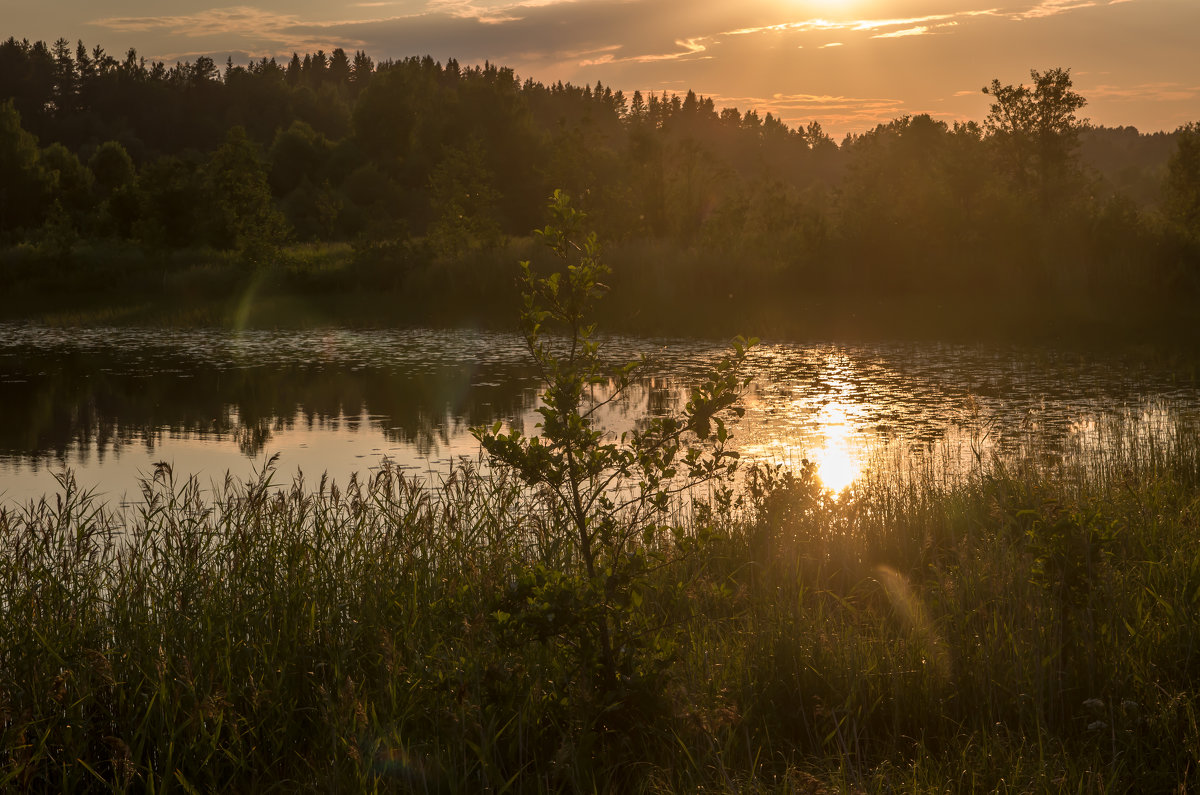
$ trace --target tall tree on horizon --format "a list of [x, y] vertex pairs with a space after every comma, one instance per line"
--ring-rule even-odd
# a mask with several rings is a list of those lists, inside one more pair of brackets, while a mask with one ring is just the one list
[[1088, 102], [1083, 96], [1074, 91], [1069, 69], [1055, 68], [1042, 72], [1031, 70], [1032, 85], [1002, 85], [998, 78], [982, 91], [993, 98], [983, 127], [998, 146], [1005, 167], [1021, 189], [1035, 193], [1043, 210], [1048, 209], [1053, 200], [1061, 195], [1061, 189], [1074, 170], [1074, 157], [1083, 123], [1075, 114]]
[[1200, 243], [1200, 122], [1191, 122], [1179, 128], [1176, 148], [1169, 161], [1165, 187], [1165, 209], [1168, 217], [1196, 241]]

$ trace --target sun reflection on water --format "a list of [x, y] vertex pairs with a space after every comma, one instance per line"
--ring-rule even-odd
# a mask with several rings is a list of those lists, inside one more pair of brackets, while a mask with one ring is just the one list
[[[149, 338], [133, 329], [63, 329], [0, 324], [0, 405], [17, 418], [0, 438], [0, 505], [53, 492], [53, 470], [70, 465], [82, 482], [115, 496], [138, 493], [137, 475], [165, 459], [189, 474], [245, 473], [268, 454], [280, 453], [279, 472], [326, 473], [340, 481], [380, 465], [382, 456], [432, 484], [463, 456], [480, 456], [470, 427], [501, 420], [527, 433], [537, 433], [538, 382], [519, 336], [447, 330], [270, 332], [250, 329], [168, 331]], [[1195, 378], [1135, 360], [935, 345], [856, 345], [764, 343], [751, 355], [745, 417], [728, 428], [745, 468], [760, 462], [797, 471], [808, 461], [823, 486], [834, 492], [914, 478], [947, 483], [970, 475], [996, 456], [1038, 455], [1040, 460], [1118, 461], [1132, 450], [1164, 449], [1200, 422], [1200, 397]], [[652, 341], [660, 352], [646, 376], [598, 419], [612, 435], [640, 429], [649, 416], [675, 416], [686, 406], [692, 384], [726, 351], [722, 345], [685, 341]], [[614, 361], [630, 361], [652, 343], [648, 340], [613, 338], [607, 351]], [[597, 386], [598, 400], [613, 388]], [[59, 390], [67, 382], [80, 384], [79, 389]]]
[[754, 396], [748, 402], [749, 414], [763, 417], [759, 427], [772, 429], [767, 433], [755, 436], [753, 429], [745, 428], [751, 439], [741, 442], [740, 449], [745, 460], [778, 463], [795, 468], [804, 460], [814, 464], [821, 483], [830, 490], [839, 494], [865, 475], [870, 443], [861, 430], [864, 412], [870, 411], [873, 407], [857, 400], [854, 395], [840, 396], [826, 392], [818, 396], [807, 396], [776, 408], [765, 405]]
[[822, 446], [810, 452], [810, 458], [817, 466], [817, 472], [823, 484], [828, 488], [839, 493], [850, 486], [862, 473], [862, 464], [852, 447], [852, 430], [846, 406], [840, 403], [828, 403], [815, 418], [818, 432], [823, 438]]

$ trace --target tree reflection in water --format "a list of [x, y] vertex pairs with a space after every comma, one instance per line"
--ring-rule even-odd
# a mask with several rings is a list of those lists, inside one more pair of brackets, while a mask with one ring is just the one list
[[[281, 451], [284, 468], [326, 471], [339, 478], [377, 465], [385, 454], [403, 468], [437, 475], [456, 456], [478, 453], [468, 429], [500, 420], [530, 430], [538, 419], [536, 381], [517, 336], [462, 330], [247, 332], [86, 329], [63, 330], [0, 324], [0, 494], [34, 494], [42, 486], [22, 489], [21, 478], [53, 468], [74, 467], [82, 482], [103, 480], [103, 471], [150, 469], [157, 460], [173, 460], [176, 468], [245, 469], [260, 457]], [[770, 343], [756, 347], [751, 367], [755, 381], [746, 400], [747, 416], [733, 432], [743, 457], [797, 465], [803, 458], [815, 462], [825, 485], [837, 491], [866, 474], [881, 453], [901, 467], [966, 466], [979, 457], [1032, 442], [1061, 455], [1112, 443], [1114, 421], [1141, 434], [1170, 434], [1176, 422], [1197, 422], [1200, 402], [1192, 370], [1127, 358], [1054, 351], [940, 345], [809, 345]], [[681, 387], [725, 349], [721, 342], [611, 338], [604, 341], [617, 362], [648, 352], [654, 362], [643, 382], [602, 423], [619, 433], [640, 426], [646, 417], [674, 412], [689, 398]], [[112, 489], [133, 489], [134, 481]]]

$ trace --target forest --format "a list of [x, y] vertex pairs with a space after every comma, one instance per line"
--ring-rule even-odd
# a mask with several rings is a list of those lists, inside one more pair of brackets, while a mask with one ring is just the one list
[[[904, 116], [835, 142], [817, 120], [792, 128], [770, 113], [718, 107], [707, 97], [535, 82], [496, 64], [469, 66], [420, 57], [375, 62], [367, 53], [336, 50], [220, 66], [207, 57], [171, 66], [60, 39], [52, 44], [10, 38], [0, 46], [0, 263], [14, 296], [6, 315], [119, 295], [179, 308], [196, 300], [226, 301], [255, 278], [277, 293], [342, 298], [357, 314], [388, 322], [487, 322], [511, 316], [515, 258], [531, 256], [529, 230], [540, 226], [547, 195], [559, 188], [574, 196], [605, 242], [613, 269], [614, 314], [654, 330], [684, 316], [714, 330], [774, 331], [804, 295], [862, 302], [863, 296], [888, 297], [900, 315], [925, 314], [924, 308], [1008, 298], [1010, 326], [1070, 305], [1110, 323], [1117, 307], [1160, 321], [1178, 306], [1186, 319], [1200, 283], [1200, 123], [1153, 134], [1089, 125], [1068, 68], [1031, 69], [1029, 84], [991, 81], [987, 118], [950, 124], [927, 115]], [[363, 309], [362, 294], [386, 298], [386, 310]]]

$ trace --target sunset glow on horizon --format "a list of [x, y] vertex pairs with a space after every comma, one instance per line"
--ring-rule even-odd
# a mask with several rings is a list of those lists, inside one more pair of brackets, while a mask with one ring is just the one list
[[1200, 116], [1200, 59], [1196, 59], [1195, 31], [1200, 29], [1200, 4], [1190, 0], [925, 0], [752, 0], [737, 4], [664, 0], [379, 0], [333, 3], [262, 0], [232, 7], [195, 0], [124, 0], [99, 7], [81, 0], [64, 0], [51, 4], [7, 4], [7, 33], [18, 38], [78, 41], [121, 56], [131, 47], [148, 60], [171, 64], [206, 55], [221, 63], [335, 49], [364, 50], [376, 61], [426, 55], [470, 65], [487, 61], [512, 68], [524, 79], [592, 85], [599, 81], [630, 96], [635, 90], [683, 94], [690, 89], [713, 99], [716, 105], [773, 114], [793, 127], [816, 120], [837, 139], [901, 116], [925, 113], [947, 122], [985, 117], [988, 103], [980, 88], [996, 77], [1007, 83], [1028, 82], [1030, 69], [1071, 68], [1077, 90], [1090, 100], [1085, 114], [1094, 124], [1169, 131]]

